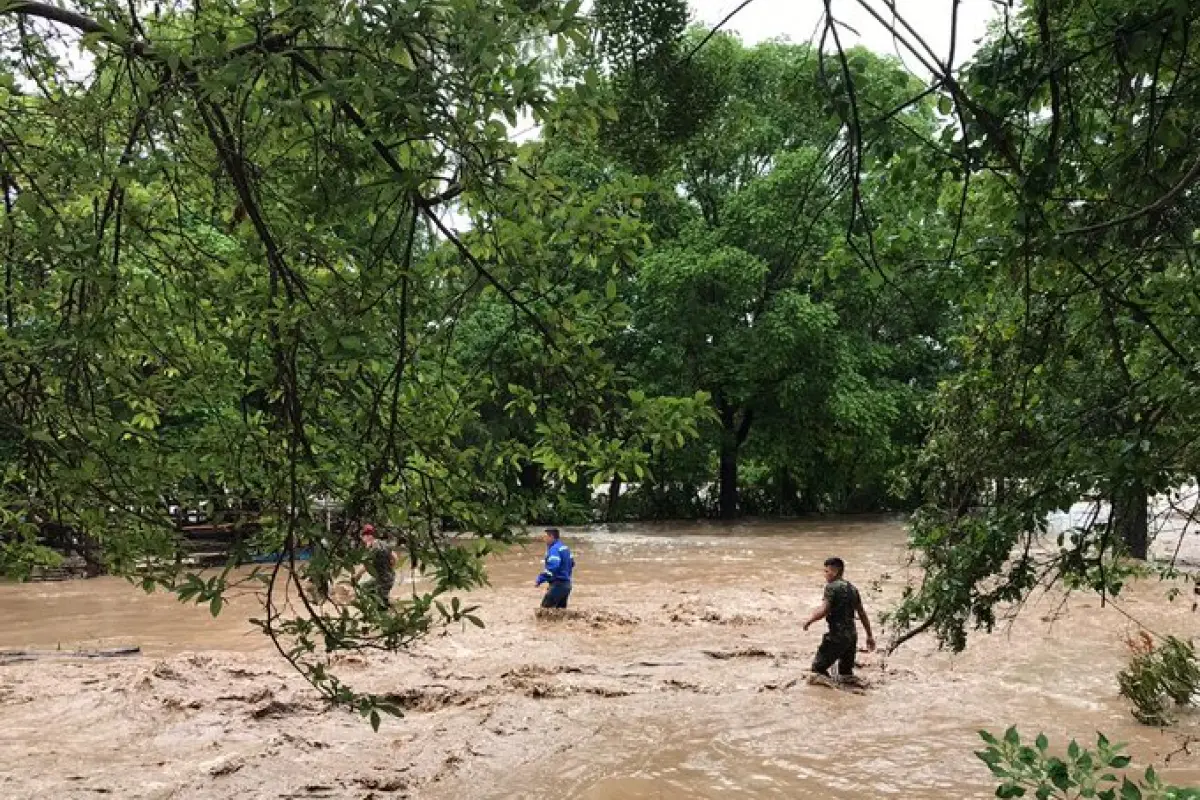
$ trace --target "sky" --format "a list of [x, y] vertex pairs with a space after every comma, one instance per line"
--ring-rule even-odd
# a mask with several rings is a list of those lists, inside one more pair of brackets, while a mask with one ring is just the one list
[[[782, 37], [797, 43], [811, 40], [824, 12], [824, 0], [753, 0], [726, 25], [725, 29], [737, 32], [747, 45]], [[843, 47], [863, 44], [877, 53], [899, 55], [911, 71], [923, 77], [928, 74], [912, 56], [901, 48], [899, 54], [890, 34], [864, 10], [858, 0], [833, 0], [833, 11], [836, 19], [858, 32], [858, 37], [843, 27], [841, 34]], [[952, 0], [896, 0], [896, 9], [943, 60], [949, 52]], [[973, 54], [990, 20], [999, 16], [1000, 8], [996, 0], [962, 0], [959, 4], [955, 57], [955, 66], [960, 65]], [[690, 0], [695, 22], [712, 27], [740, 4], [742, 0]], [[886, 0], [862, 0], [878, 10], [885, 11]]]

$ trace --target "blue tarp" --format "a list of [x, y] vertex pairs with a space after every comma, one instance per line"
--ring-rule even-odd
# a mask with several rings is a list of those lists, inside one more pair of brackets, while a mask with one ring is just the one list
[[[275, 563], [284, 558], [284, 554], [280, 553], [271, 553], [252, 557], [251, 556], [250, 563]], [[295, 552], [295, 561], [306, 561], [312, 559], [312, 550], [307, 548]]]

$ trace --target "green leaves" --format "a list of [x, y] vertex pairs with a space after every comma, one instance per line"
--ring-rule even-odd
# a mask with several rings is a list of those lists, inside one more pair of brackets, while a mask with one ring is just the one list
[[1123, 781], [1119, 795], [1122, 800], [1142, 800], [1143, 796], [1141, 789], [1127, 778]]
[[1192, 642], [1169, 636], [1157, 644], [1147, 633], [1138, 638], [1127, 641], [1131, 651], [1129, 664], [1117, 676], [1122, 695], [1134, 703], [1133, 716], [1144, 724], [1160, 726], [1169, 724], [1173, 718], [1172, 707], [1190, 705], [1200, 693], [1200, 659]]
[[[798, 492], [810, 507], [843, 508], [855, 495], [869, 503], [907, 502], [887, 493], [922, 424], [914, 405], [925, 388], [911, 361], [888, 363], [899, 347], [912, 354], [937, 338], [937, 323], [910, 325], [911, 297], [921, 298], [919, 315], [937, 316], [946, 305], [923, 277], [908, 290], [883, 277], [892, 268], [917, 275], [918, 243], [927, 240], [938, 192], [891, 187], [891, 176], [861, 187], [884, 209], [880, 220], [901, 219], [885, 232], [898, 242], [879, 269], [864, 272], [845, 243], [851, 212], [828, 148], [842, 122], [829, 110], [815, 50], [776, 43], [744, 48], [733, 36], [717, 35], [697, 49], [702, 33], [684, 35], [686, 4], [654, 3], [649, 9], [619, 0], [605, 0], [594, 7], [601, 32], [602, 61], [620, 124], [600, 127], [599, 136], [554, 136], [554, 156], [570, 165], [577, 180], [601, 190], [632, 172], [647, 183], [630, 205], [646, 225], [644, 251], [622, 259], [624, 277], [589, 286], [588, 291], [626, 302], [632, 314], [628, 331], [605, 345], [632, 369], [634, 381], [654, 395], [707, 391], [747, 423], [740, 480], [751, 482], [744, 509], [751, 513], [796, 513]], [[710, 425], [695, 444], [677, 436], [675, 453], [657, 456], [653, 479], [638, 490], [656, 505], [657, 483], [674, 485], [683, 505], [645, 509], [652, 514], [712, 513], [700, 508], [695, 489], [715, 478], [716, 453], [725, 433]], [[864, 50], [850, 54], [862, 95], [887, 108], [912, 87], [911, 76]], [[871, 132], [895, 152], [919, 149], [900, 140], [933, 120], [924, 107], [891, 126], [883, 121]], [[926, 180], [928, 159], [912, 157], [912, 182]], [[580, 251], [576, 262], [591, 268], [592, 262]]]
[[1130, 758], [1122, 753], [1123, 745], [1112, 745], [1103, 734], [1098, 734], [1096, 750], [1085, 749], [1072, 740], [1068, 746], [1066, 760], [1046, 754], [1051, 745], [1044, 734], [1038, 734], [1035, 750], [1022, 744], [1020, 736], [1014, 727], [1007, 730], [1002, 740], [984, 730], [978, 734], [990, 746], [976, 754], [1001, 781], [996, 790], [996, 797], [1024, 797], [1029, 791], [1040, 800], [1073, 800], [1077, 798], [1141, 798], [1163, 800], [1178, 796], [1181, 789], [1163, 784], [1152, 767], [1147, 768], [1141, 780], [1119, 777], [1109, 770], [1122, 769], [1129, 764]]

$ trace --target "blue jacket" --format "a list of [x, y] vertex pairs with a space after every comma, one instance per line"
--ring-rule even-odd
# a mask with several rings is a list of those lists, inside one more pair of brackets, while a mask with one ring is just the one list
[[540, 585], [548, 581], [557, 582], [570, 582], [574, 566], [573, 557], [568, 547], [557, 539], [549, 545], [546, 552], [543, 572], [537, 577], [536, 585]]

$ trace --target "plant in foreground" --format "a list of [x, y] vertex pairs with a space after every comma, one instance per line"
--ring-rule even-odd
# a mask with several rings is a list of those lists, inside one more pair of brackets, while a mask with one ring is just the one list
[[1178, 787], [1165, 784], [1150, 765], [1142, 775], [1133, 777], [1117, 772], [1128, 767], [1132, 758], [1123, 752], [1124, 744], [1113, 744], [1102, 734], [1098, 734], [1096, 749], [1082, 748], [1074, 739], [1070, 743], [1064, 758], [1049, 754], [1049, 741], [1044, 733], [1040, 733], [1032, 746], [1022, 742], [1016, 727], [1010, 727], [1000, 739], [985, 730], [979, 733], [988, 746], [976, 754], [1002, 782], [996, 789], [996, 796], [1002, 798], [1035, 797], [1039, 800], [1074, 800], [1078, 798], [1097, 798], [1101, 800], [1200, 800], [1200, 789]]

